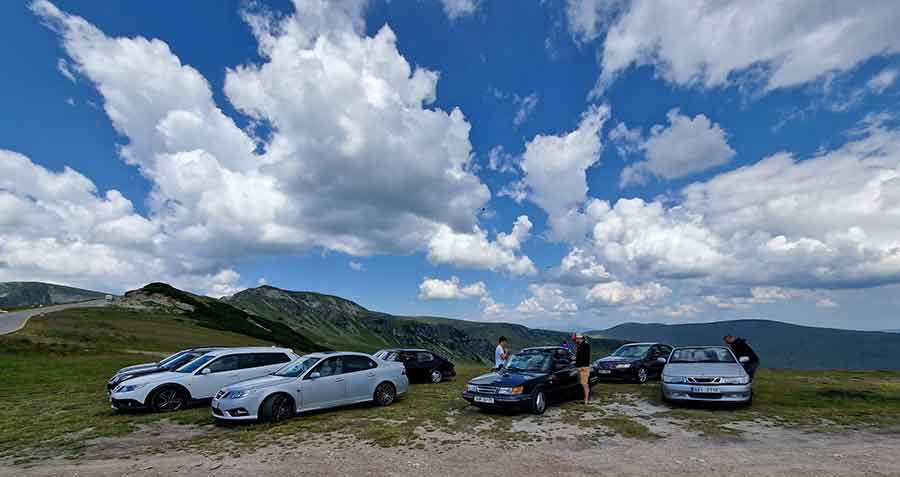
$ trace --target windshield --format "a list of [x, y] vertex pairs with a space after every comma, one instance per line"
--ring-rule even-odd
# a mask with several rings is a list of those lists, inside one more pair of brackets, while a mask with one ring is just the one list
[[183, 373], [189, 373], [193, 372], [214, 358], [214, 356], [210, 355], [204, 355], [175, 370], [176, 372]]
[[511, 371], [521, 371], [544, 372], [549, 371], [551, 363], [551, 355], [548, 353], [532, 353], [519, 353], [512, 356], [509, 361], [506, 368]]
[[720, 347], [709, 347], [705, 348], [692, 348], [676, 349], [672, 354], [669, 363], [734, 363], [735, 360], [732, 354], [728, 349]]
[[277, 376], [288, 377], [299, 377], [319, 361], [322, 358], [314, 357], [306, 357], [304, 358], [300, 358], [288, 364], [281, 368], [273, 374]]
[[180, 351], [165, 358], [156, 364], [161, 367], [166, 367], [170, 363], [175, 361], [182, 357], [188, 353], [187, 351]]
[[614, 352], [613, 351], [612, 356], [627, 358], [640, 358], [644, 356], [651, 345], [627, 345], [619, 348]]
[[188, 363], [203, 354], [199, 352], [191, 352], [189, 353], [183, 353], [176, 356], [170, 357], [159, 363], [160, 367], [167, 369], [176, 369]]

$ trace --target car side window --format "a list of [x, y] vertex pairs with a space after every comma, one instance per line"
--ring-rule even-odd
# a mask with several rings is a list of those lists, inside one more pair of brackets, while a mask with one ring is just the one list
[[207, 367], [213, 373], [232, 371], [239, 369], [241, 357], [243, 355], [228, 355], [219, 358], [211, 362]]
[[647, 358], [650, 359], [655, 359], [660, 356], [660, 349], [657, 345], [653, 345], [655, 346], [650, 347], [647, 353]]
[[434, 359], [431, 353], [425, 352], [418, 352], [417, 355], [417, 361], [421, 363], [430, 362]]
[[342, 373], [349, 373], [368, 370], [373, 368], [377, 365], [371, 359], [361, 356], [345, 356], [343, 362], [343, 366]]
[[310, 374], [318, 372], [321, 377], [325, 377], [338, 375], [342, 373], [342, 357], [331, 357], [321, 362]]
[[253, 353], [241, 355], [241, 360], [240, 368], [243, 369], [267, 366], [289, 362], [290, 358], [285, 353]]

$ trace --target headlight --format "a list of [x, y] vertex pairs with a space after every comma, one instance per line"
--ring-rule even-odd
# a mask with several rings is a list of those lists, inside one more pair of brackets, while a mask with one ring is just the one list
[[477, 390], [477, 389], [476, 385], [471, 384], [467, 384], [467, 386], [466, 388], [468, 392], [476, 392]]
[[664, 375], [663, 378], [663, 382], [672, 384], [683, 383], [685, 380], [685, 378], [681, 376], [672, 376]]
[[618, 369], [626, 369], [631, 367], [633, 365], [629, 363], [623, 363], [621, 364], [617, 364], [615, 367]]
[[720, 381], [721, 384], [726, 384], [739, 385], [748, 384], [750, 378], [746, 377], [723, 377]]
[[239, 399], [247, 396], [253, 393], [255, 390], [237, 390], [235, 391], [231, 391], [227, 393], [223, 396], [223, 399]]
[[130, 384], [128, 385], [120, 385], [113, 391], [119, 393], [125, 393], [130, 392], [143, 387], [147, 384]]
[[501, 394], [521, 394], [523, 391], [523, 386], [518, 386], [514, 387], [503, 387], [499, 388], [498, 393]]

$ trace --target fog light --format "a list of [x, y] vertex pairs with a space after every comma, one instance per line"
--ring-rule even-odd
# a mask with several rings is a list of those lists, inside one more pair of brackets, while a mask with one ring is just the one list
[[238, 408], [227, 411], [229, 414], [235, 417], [241, 417], [248, 416], [249, 414], [247, 410], [243, 408]]

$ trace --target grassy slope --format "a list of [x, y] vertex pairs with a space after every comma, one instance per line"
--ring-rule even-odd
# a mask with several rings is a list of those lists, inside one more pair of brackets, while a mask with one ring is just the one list
[[32, 307], [39, 305], [47, 305], [85, 301], [103, 298], [105, 293], [40, 282], [0, 282], [0, 308], [8, 310]]
[[594, 336], [668, 342], [674, 345], [719, 344], [723, 335], [730, 334], [745, 337], [760, 356], [764, 367], [812, 369], [900, 369], [900, 362], [896, 358], [897, 350], [900, 350], [900, 335], [880, 332], [868, 332], [801, 326], [766, 320], [737, 320], [722, 322], [672, 325], [630, 323], [617, 326], [604, 331], [590, 332]]

